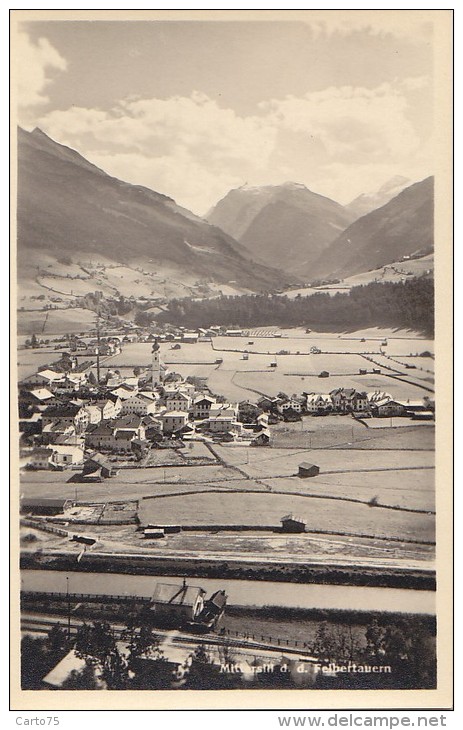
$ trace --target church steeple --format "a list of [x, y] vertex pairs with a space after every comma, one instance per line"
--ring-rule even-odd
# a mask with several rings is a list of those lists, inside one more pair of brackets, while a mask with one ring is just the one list
[[160, 347], [157, 339], [155, 339], [152, 346], [152, 386], [153, 390], [161, 381], [160, 356]]

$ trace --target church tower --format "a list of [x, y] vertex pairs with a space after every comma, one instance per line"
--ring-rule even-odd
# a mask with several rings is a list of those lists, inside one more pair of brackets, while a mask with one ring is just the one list
[[160, 353], [160, 348], [157, 340], [155, 340], [152, 347], [152, 388], [154, 388], [161, 383]]

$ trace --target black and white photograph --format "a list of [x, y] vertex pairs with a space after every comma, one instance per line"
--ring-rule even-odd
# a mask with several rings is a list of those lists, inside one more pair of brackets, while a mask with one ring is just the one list
[[86, 706], [163, 708], [287, 706], [398, 707], [445, 707], [451, 705], [451, 347], [451, 176], [452, 10], [124, 11], [11, 11], [14, 213], [12, 248], [15, 272], [12, 330], [14, 341], [11, 510], [18, 539], [12, 555], [17, 609], [17, 706], [82, 709]]

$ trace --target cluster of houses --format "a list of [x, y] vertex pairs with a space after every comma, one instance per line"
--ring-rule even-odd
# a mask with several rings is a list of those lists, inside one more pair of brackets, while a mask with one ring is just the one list
[[340, 388], [335, 389], [328, 393], [305, 392], [301, 396], [295, 395], [289, 397], [282, 394], [273, 398], [264, 396], [258, 400], [257, 405], [265, 412], [272, 413], [277, 416], [281, 416], [286, 420], [292, 420], [300, 418], [302, 414], [322, 415], [335, 414], [353, 414], [360, 417], [388, 417], [407, 416], [417, 420], [432, 420], [434, 416], [434, 402], [428, 398], [416, 400], [404, 400], [394, 399], [391, 394], [380, 390], [369, 392], [360, 392], [352, 388]]
[[101, 355], [114, 355], [119, 353], [124, 344], [138, 342], [170, 342], [174, 344], [193, 344], [204, 341], [208, 341], [220, 335], [233, 337], [242, 336], [247, 332], [241, 329], [232, 329], [214, 325], [208, 328], [198, 328], [194, 330], [189, 330], [184, 327], [177, 327], [169, 326], [165, 331], [155, 334], [146, 331], [144, 327], [132, 325], [129, 330], [121, 334], [115, 333], [99, 339], [84, 337], [72, 336], [69, 342], [70, 352], [89, 355], [95, 355], [98, 348]]
[[[31, 469], [61, 469], [82, 463], [94, 453], [141, 459], [153, 445], [162, 447], [193, 439], [231, 441], [244, 439], [256, 445], [267, 444], [270, 439], [268, 416], [257, 409], [254, 422], [242, 423], [238, 404], [224, 402], [214, 396], [205, 388], [199, 388], [175, 373], [169, 373], [159, 360], [159, 347], [156, 342], [153, 346], [153, 365], [148, 375], [124, 377], [110, 370], [101, 382], [96, 382], [91, 362], [79, 367], [74, 356], [66, 351], [58, 362], [21, 381], [19, 393], [19, 421], [22, 440], [22, 465]], [[109, 472], [106, 456], [97, 463]]]
[[[78, 338], [73, 338], [71, 350], [61, 353], [61, 358], [21, 381], [19, 385], [19, 417], [23, 465], [33, 469], [61, 469], [83, 463], [92, 453], [112, 454], [140, 460], [153, 445], [162, 447], [193, 439], [220, 441], [245, 441], [255, 446], [268, 445], [270, 441], [269, 425], [279, 420], [299, 420], [303, 415], [352, 414], [357, 417], [387, 417], [408, 416], [415, 419], [430, 420], [434, 418], [434, 403], [428, 398], [416, 401], [394, 399], [390, 393], [378, 390], [366, 392], [340, 387], [328, 393], [305, 392], [301, 395], [268, 397], [263, 395], [256, 403], [228, 403], [210, 393], [206, 386], [195, 384], [175, 373], [170, 373], [160, 361], [159, 339], [211, 337], [211, 333], [224, 333], [223, 328], [215, 327], [194, 333], [166, 334], [160, 338], [150, 334], [152, 345], [152, 367], [143, 374], [126, 376], [110, 370], [100, 379], [99, 366], [95, 377], [95, 358], [87, 359], [92, 343], [86, 342], [85, 354]], [[123, 338], [108, 337], [105, 342], [97, 341], [97, 360], [103, 344], [111, 351], [123, 347]], [[242, 331], [230, 330], [224, 332], [235, 335]], [[107, 472], [107, 457], [102, 457]]]

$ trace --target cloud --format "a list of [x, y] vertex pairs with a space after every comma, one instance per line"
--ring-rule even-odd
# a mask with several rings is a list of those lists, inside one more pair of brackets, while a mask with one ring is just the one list
[[174, 198], [176, 202], [190, 210], [204, 215], [211, 206], [231, 189], [242, 185], [242, 178], [229, 173], [228, 170], [214, 171], [199, 163], [184, 147], [179, 147], [168, 156], [149, 158], [138, 153], [119, 153], [95, 152], [88, 156], [92, 162], [119, 179], [145, 186]]
[[309, 134], [323, 145], [328, 158], [359, 164], [376, 160], [399, 158], [403, 155], [413, 153], [418, 148], [420, 141], [417, 133], [406, 115], [407, 101], [400, 84], [394, 85], [385, 83], [373, 89], [350, 87], [331, 87], [319, 92], [310, 93], [302, 97], [287, 97], [281, 100], [272, 100], [261, 105], [268, 118], [280, 127], [295, 132]]
[[20, 107], [25, 108], [44, 104], [49, 101], [48, 97], [44, 92], [53, 79], [49, 77], [49, 72], [65, 71], [67, 67], [67, 62], [51, 44], [46, 38], [39, 38], [37, 43], [33, 43], [28, 34], [19, 31], [16, 50], [18, 87], [18, 102]]
[[403, 174], [412, 179], [432, 173], [429, 139], [424, 139], [409, 113], [409, 96], [426, 93], [427, 77], [413, 77], [382, 84], [374, 88], [344, 86], [262, 102], [255, 115], [243, 116], [228, 108], [221, 108], [204, 93], [194, 92], [189, 96], [175, 96], [167, 99], [149, 98], [129, 98], [106, 110], [77, 107], [49, 112], [39, 120], [39, 126], [56, 140], [73, 147], [110, 174], [132, 183], [144, 185], [172, 197], [181, 205], [202, 214], [231, 188], [247, 182], [251, 185], [276, 184], [292, 179], [304, 183], [313, 190], [346, 202], [356, 194], [381, 184], [394, 174]]
[[356, 33], [362, 33], [379, 37], [392, 36], [414, 43], [427, 42], [432, 34], [432, 27], [434, 20], [426, 11], [412, 11], [348, 10], [346, 11], [329, 11], [319, 15], [316, 11], [312, 11], [314, 16], [305, 21], [310, 28], [314, 39], [326, 38], [335, 35], [346, 37]]
[[241, 117], [231, 109], [222, 109], [204, 94], [194, 92], [188, 97], [177, 96], [167, 99], [126, 99], [113, 108], [105, 111], [78, 107], [50, 112], [39, 121], [39, 125], [56, 140], [74, 147], [111, 174], [132, 182], [146, 185], [174, 197], [180, 204], [203, 212], [232, 186], [241, 184], [246, 177], [265, 169], [274, 150], [278, 130], [261, 117]]

